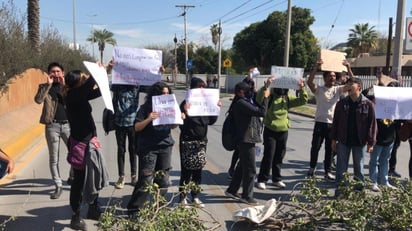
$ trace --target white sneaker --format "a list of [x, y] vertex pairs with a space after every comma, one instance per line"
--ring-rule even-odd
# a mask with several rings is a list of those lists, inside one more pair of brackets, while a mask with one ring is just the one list
[[115, 184], [115, 187], [116, 189], [120, 189], [124, 188], [125, 181], [125, 177], [124, 176], [120, 176], [118, 180]]
[[179, 206], [186, 209], [186, 208], [190, 208], [190, 206], [186, 198], [185, 198], [180, 201], [179, 202]]
[[266, 188], [266, 184], [263, 182], [258, 182], [256, 185], [257, 188], [260, 189], [265, 190]]
[[388, 183], [386, 186], [387, 187], [391, 189], [395, 190], [398, 188]]
[[192, 201], [195, 206], [199, 208], [204, 208], [205, 206], [205, 205], [200, 199], [196, 197], [197, 198], [193, 198], [193, 201]]
[[278, 182], [273, 182], [273, 185], [280, 188], [285, 188], [286, 186], [286, 184], [282, 181], [276, 181]]
[[375, 192], [380, 192], [380, 189], [376, 183], [372, 185], [371, 190]]

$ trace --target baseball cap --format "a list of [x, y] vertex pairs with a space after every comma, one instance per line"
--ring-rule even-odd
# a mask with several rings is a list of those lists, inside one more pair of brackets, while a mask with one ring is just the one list
[[356, 83], [362, 86], [362, 80], [361, 79], [356, 77], [351, 77], [353, 78], [349, 78], [348, 81], [350, 83]]

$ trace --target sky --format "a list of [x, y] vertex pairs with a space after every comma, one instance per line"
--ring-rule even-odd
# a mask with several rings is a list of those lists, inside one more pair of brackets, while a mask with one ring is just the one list
[[[96, 57], [98, 57], [98, 47], [86, 41], [92, 29], [106, 29], [113, 32], [118, 46], [127, 47], [143, 48], [147, 46], [174, 46], [173, 38], [176, 37], [179, 41], [184, 39], [184, 26], [183, 7], [176, 6], [190, 6], [186, 9], [187, 41], [203, 45], [213, 45], [211, 38], [210, 27], [222, 20], [222, 46], [229, 49], [232, 45], [233, 39], [236, 34], [252, 23], [262, 21], [273, 11], [287, 11], [288, 0], [116, 0], [40, 0], [40, 18], [41, 28], [46, 28], [50, 26], [57, 29], [68, 42], [74, 42], [74, 36], [77, 43]], [[357, 23], [368, 23], [381, 33], [387, 36], [388, 32], [389, 17], [393, 17], [393, 22], [396, 22], [398, 0], [290, 0], [292, 5], [310, 9], [316, 21], [310, 28], [323, 48], [329, 48], [348, 39], [349, 30]], [[2, 3], [13, 1], [16, 7], [22, 14], [26, 14], [27, 6], [26, 0], [2, 0]], [[405, 17], [411, 17], [412, 2], [405, 0]], [[105, 60], [110, 60], [112, 49], [108, 44], [105, 51]]]

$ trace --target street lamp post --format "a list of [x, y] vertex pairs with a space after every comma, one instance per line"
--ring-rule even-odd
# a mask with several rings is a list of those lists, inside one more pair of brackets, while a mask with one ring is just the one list
[[173, 76], [172, 74], [173, 78], [174, 86], [176, 87], [177, 70], [177, 42], [176, 33], [175, 36], [173, 40], [175, 45], [174, 56], [174, 61]]

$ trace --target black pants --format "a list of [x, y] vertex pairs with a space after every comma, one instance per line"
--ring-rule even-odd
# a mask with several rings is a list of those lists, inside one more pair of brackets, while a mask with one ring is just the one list
[[399, 133], [399, 129], [397, 129], [395, 133], [395, 139], [393, 148], [391, 154], [389, 162], [389, 171], [394, 171], [396, 169], [397, 157], [397, 151], [400, 146], [401, 141], [400, 140]]
[[70, 193], [70, 205], [74, 213], [79, 212], [82, 199], [83, 192], [83, 188], [85, 177], [85, 170], [81, 170], [73, 169], [73, 172], [74, 178], [71, 184]]
[[124, 168], [125, 163], [126, 141], [126, 137], [128, 140], [128, 150], [130, 158], [131, 175], [136, 175], [137, 167], [137, 154], [135, 148], [135, 133], [136, 133], [133, 126], [129, 126], [131, 127], [116, 127], [115, 136], [116, 134], [117, 146], [117, 152], [118, 172], [119, 176], [123, 176], [125, 175]]
[[412, 138], [409, 138], [410, 153], [409, 168], [409, 176], [411, 180], [412, 178]]
[[254, 181], [256, 174], [256, 166], [255, 155], [256, 157], [255, 148], [255, 143], [241, 143], [237, 146], [237, 150], [239, 150], [239, 162], [236, 167], [234, 174], [227, 191], [233, 194], [236, 194], [242, 184], [242, 198], [246, 199], [253, 198], [253, 193]]
[[286, 151], [286, 145], [288, 137], [288, 131], [282, 132], [276, 132], [269, 129], [265, 127], [263, 135], [264, 143], [264, 150], [263, 157], [261, 162], [260, 171], [258, 177], [258, 182], [268, 182], [270, 175], [270, 171], [272, 168], [272, 181], [275, 182], [281, 181], [282, 176], [281, 175], [281, 168], [282, 164]]
[[330, 172], [331, 170], [332, 156], [332, 152], [330, 135], [332, 124], [325, 123], [321, 122], [315, 122], [312, 138], [311, 148], [310, 153], [310, 167], [315, 169], [318, 161], [319, 152], [322, 145], [323, 141], [325, 141], [325, 148], [324, 167], [325, 173]]
[[[146, 191], [146, 186], [155, 183], [159, 186], [160, 193], [163, 197], [167, 192], [169, 184], [169, 172], [171, 168], [171, 160], [172, 146], [168, 146], [166, 147], [162, 147], [155, 150], [146, 151], [139, 154], [139, 170], [138, 181], [135, 186], [129, 202], [127, 206], [129, 215], [131, 215], [139, 211], [150, 198], [150, 192]], [[155, 175], [159, 171], [163, 171], [161, 174]]]

